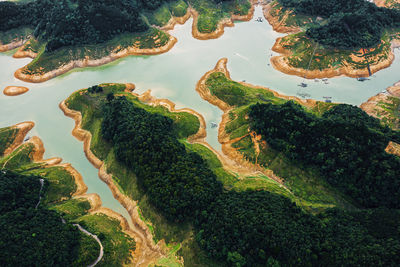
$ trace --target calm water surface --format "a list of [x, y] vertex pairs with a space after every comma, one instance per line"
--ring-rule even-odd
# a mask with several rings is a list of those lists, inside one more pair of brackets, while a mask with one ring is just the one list
[[[31, 84], [14, 79], [13, 72], [28, 63], [31, 59], [13, 59], [10, 53], [0, 53], [0, 90], [9, 85], [19, 85], [28, 87], [30, 91], [22, 96], [8, 97], [0, 93], [0, 128], [20, 122], [31, 120], [37, 124], [29, 135], [37, 135], [43, 140], [46, 150], [45, 157], [58, 156], [71, 163], [82, 175], [90, 193], [94, 192], [100, 195], [104, 205], [128, 217], [128, 213], [113, 197], [109, 189], [97, 176], [97, 171], [87, 160], [83, 152], [82, 144], [71, 135], [74, 124], [73, 120], [63, 115], [62, 111], [58, 108], [58, 104], [76, 90], [96, 84], [107, 82], [130, 82], [136, 84], [138, 94], [150, 89], [156, 97], [169, 99], [175, 102], [178, 108], [189, 107], [203, 114], [207, 123], [207, 141], [216, 149], [221, 150], [217, 138], [217, 129], [209, 127], [211, 122], [220, 123], [222, 112], [202, 99], [195, 90], [196, 83], [206, 72], [212, 69], [220, 58], [227, 57], [229, 70], [233, 79], [267, 87], [288, 95], [307, 93], [311, 98], [322, 100], [324, 96], [332, 97], [333, 101], [358, 105], [400, 79], [400, 61], [396, 59], [390, 68], [381, 71], [365, 82], [359, 82], [354, 79], [343, 77], [329, 79], [329, 84], [309, 80], [307, 89], [297, 86], [303, 79], [299, 77], [286, 75], [275, 70], [269, 63], [270, 56], [275, 54], [271, 49], [277, 37], [284, 36], [273, 31], [271, 26], [265, 21], [261, 23], [253, 21], [236, 23], [234, 28], [225, 28], [225, 34], [216, 40], [199, 41], [191, 36], [191, 19], [184, 25], [178, 26], [170, 33], [178, 39], [178, 43], [167, 53], [155, 56], [127, 57], [100, 67], [75, 70], [66, 74], [41, 84]], [[258, 7], [255, 12], [255, 17], [262, 16], [262, 9]], [[399, 57], [399, 50], [394, 53]]]

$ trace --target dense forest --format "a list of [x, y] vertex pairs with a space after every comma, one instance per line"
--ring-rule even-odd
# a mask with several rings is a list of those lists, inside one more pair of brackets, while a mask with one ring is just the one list
[[141, 108], [136, 107], [124, 97], [113, 98], [109, 97], [109, 101], [104, 106], [104, 118], [101, 129], [103, 137], [114, 145], [117, 159], [129, 166], [137, 176], [140, 184], [149, 196], [150, 202], [156, 207], [170, 220], [182, 221], [193, 215], [196, 210], [204, 210], [222, 190], [222, 185], [217, 181], [215, 176], [198, 154], [186, 151], [185, 146], [178, 141], [176, 131], [173, 127], [173, 120], [161, 115], [150, 113]]
[[278, 0], [285, 8], [293, 8], [296, 13], [312, 16], [318, 16], [327, 19], [329, 23], [309, 28], [306, 32], [307, 36], [313, 39], [322, 45], [337, 48], [353, 49], [373, 47], [380, 42], [384, 30], [390, 28], [396, 28], [400, 27], [400, 10], [378, 7], [374, 4], [364, 0]]
[[[229, 266], [277, 266], [281, 265], [333, 266], [354, 265], [398, 266], [400, 262], [399, 211], [383, 208], [350, 212], [331, 209], [316, 215], [305, 212], [288, 198], [265, 191], [249, 191], [240, 192], [223, 190], [205, 161], [197, 153], [188, 152], [178, 140], [176, 131], [171, 120], [164, 116], [146, 111], [136, 106], [124, 97], [114, 97], [108, 96], [103, 108], [102, 136], [114, 145], [117, 159], [135, 172], [141, 187], [148, 196], [151, 203], [168, 219], [174, 221], [188, 221], [194, 224], [197, 242], [210, 256], [224, 262]], [[363, 114], [340, 109], [347, 107], [338, 107], [336, 111], [346, 121], [356, 121], [360, 117], [366, 119], [365, 124], [374, 129], [385, 137], [392, 136], [392, 132], [385, 128], [379, 128], [374, 119], [364, 118]], [[300, 112], [295, 104], [288, 102], [287, 106], [293, 105], [296, 112]], [[294, 121], [304, 122], [291, 114]], [[285, 128], [291, 130], [290, 125], [280, 124]], [[335, 110], [331, 110], [330, 116], [335, 116]], [[396, 195], [390, 197], [395, 199]]]
[[[61, 47], [88, 44], [98, 44], [109, 40], [122, 33], [140, 33], [148, 30], [149, 26], [147, 21], [142, 13], [150, 13], [158, 8], [162, 5], [174, 0], [112, 0], [36, 0], [24, 3], [5, 1], [0, 2], [0, 31], [6, 31], [22, 27], [29, 27], [34, 30], [33, 36], [40, 40], [47, 42], [46, 51], [53, 51]], [[220, 0], [212, 0], [215, 2], [223, 2]]]
[[304, 212], [287, 198], [264, 191], [254, 191], [236, 192], [232, 191], [221, 194], [208, 210], [201, 213], [195, 223], [198, 230], [196, 237], [202, 247], [212, 256], [228, 262], [230, 266], [278, 266], [277, 261], [284, 266], [397, 266], [400, 262], [400, 239], [398, 230], [400, 217], [399, 210], [376, 209], [353, 212], [347, 212], [336, 209], [329, 210], [316, 216]]
[[55, 211], [47, 209], [41, 206], [35, 209], [35, 207], [39, 200], [40, 184], [38, 176], [27, 176], [3, 170], [0, 173], [0, 261], [2, 266], [71, 266], [78, 257], [80, 234], [76, 227], [69, 224], [62, 223], [61, 218]]
[[33, 34], [37, 39], [48, 41], [46, 48], [49, 52], [64, 46], [100, 43], [111, 39], [117, 35], [126, 32], [133, 33], [146, 31], [149, 27], [145, 22], [140, 14], [142, 9], [153, 10], [169, 0], [154, 0], [150, 1], [140, 0], [122, 1], [124, 0], [115, 0], [111, 1], [107, 0], [63, 0], [59, 1], [51, 0], [38, 0], [27, 3], [0, 2], [0, 31], [5, 31], [24, 26], [30, 27], [35, 30]]
[[264, 140], [273, 148], [284, 153], [290, 158], [318, 168], [329, 183], [351, 197], [362, 206], [370, 208], [380, 207], [395, 208], [400, 208], [400, 159], [395, 156], [386, 153], [385, 149], [390, 141], [400, 142], [400, 137], [399, 133], [381, 125], [378, 119], [369, 116], [363, 111], [357, 107], [344, 104], [335, 106], [319, 117], [307, 112], [299, 105], [290, 101], [282, 105], [258, 104], [251, 107], [249, 114], [252, 129], [263, 136]]

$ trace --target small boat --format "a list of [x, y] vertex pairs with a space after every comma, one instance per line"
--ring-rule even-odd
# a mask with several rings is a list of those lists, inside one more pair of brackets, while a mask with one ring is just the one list
[[322, 80], [323, 82], [327, 82], [328, 80], [328, 78], [323, 78]]
[[357, 81], [363, 82], [370, 79], [366, 78], [367, 77], [360, 77], [355, 79], [357, 79]]
[[215, 128], [218, 127], [217, 123], [213, 122], [211, 122], [211, 128]]
[[24, 142], [26, 142], [30, 140], [30, 137], [28, 135], [24, 140]]
[[303, 82], [298, 85], [298, 86], [302, 87], [306, 87], [309, 86], [305, 83]]

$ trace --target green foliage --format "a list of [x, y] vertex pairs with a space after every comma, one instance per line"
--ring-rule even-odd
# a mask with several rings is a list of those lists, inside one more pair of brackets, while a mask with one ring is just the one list
[[231, 17], [232, 14], [244, 15], [247, 14], [251, 6], [250, 2], [247, 0], [218, 1], [210, 0], [206, 1], [202, 0], [189, 0], [189, 2], [199, 14], [197, 25], [198, 31], [202, 33], [209, 33], [214, 32], [217, 28], [218, 23], [223, 19]]
[[312, 0], [278, 0], [285, 8], [293, 8], [296, 13], [311, 16], [319, 16], [328, 19], [328, 23], [323, 25], [309, 28], [306, 32], [307, 36], [326, 46], [337, 48], [352, 49], [373, 47], [379, 43], [385, 29], [400, 27], [400, 11], [394, 9], [382, 8], [377, 7], [374, 3], [362, 0], [333, 0], [320, 1]]
[[99, 263], [100, 266], [119, 266], [128, 264], [132, 261], [131, 255], [131, 251], [135, 249], [135, 241], [130, 237], [127, 234], [123, 233], [119, 221], [103, 214], [90, 214], [82, 217], [78, 219], [79, 224], [90, 232], [98, 236], [104, 248], [104, 257]]
[[18, 129], [13, 127], [6, 127], [0, 129], [0, 157], [3, 156], [5, 150], [11, 145], [15, 138], [18, 132]]
[[344, 104], [336, 106], [326, 112], [320, 118], [308, 113], [299, 105], [292, 102], [288, 102], [282, 105], [258, 104], [252, 106], [249, 115], [251, 119], [251, 128], [263, 137], [272, 148], [283, 152], [290, 158], [298, 160], [318, 168], [330, 184], [338, 188], [365, 207], [376, 207], [383, 206], [391, 208], [399, 208], [400, 166], [400, 161], [392, 155], [387, 154], [384, 150], [391, 139], [397, 140], [399, 134], [386, 127], [381, 126], [379, 120], [369, 116], [359, 108]]
[[123, 96], [105, 104], [104, 109], [104, 119], [102, 123], [102, 137], [114, 145], [117, 159], [130, 167], [137, 176], [139, 184], [147, 193], [152, 204], [156, 207], [169, 219], [180, 221], [185, 220], [188, 216], [193, 215], [194, 211], [203, 209], [215, 196], [221, 190], [221, 186], [216, 180], [215, 176], [206, 166], [201, 158], [195, 153], [186, 152], [185, 146], [178, 141], [173, 128], [173, 121], [165, 116], [149, 113], [142, 109], [134, 106]]
[[43, 266], [58, 265], [70, 265], [77, 256], [77, 249], [79, 245], [79, 233], [71, 224], [63, 224], [59, 216], [56, 212], [42, 208], [34, 209], [39, 200], [40, 185], [38, 176], [27, 176], [3, 170], [0, 173], [0, 251], [0, 260], [3, 266], [32, 266], [39, 265]]
[[50, 167], [42, 168], [40, 166], [36, 166], [36, 168], [28, 171], [24, 171], [23, 174], [34, 175], [45, 177], [48, 184], [46, 192], [46, 196], [43, 201], [48, 204], [58, 202], [62, 199], [69, 199], [76, 190], [77, 187], [75, 183], [74, 177], [66, 170], [63, 167], [59, 166]]
[[[305, 213], [287, 198], [264, 191], [254, 191], [238, 192], [230, 191], [219, 196], [216, 201], [198, 215], [196, 222], [198, 229], [197, 239], [199, 243], [210, 255], [219, 259], [226, 259], [231, 262], [230, 266], [263, 266], [267, 265], [279, 266], [279, 262], [286, 266], [339, 266], [346, 265], [353, 266], [369, 264], [384, 266], [394, 266], [400, 262], [399, 249], [400, 242], [397, 229], [400, 213], [396, 210], [383, 210], [361, 211], [351, 213], [337, 210], [329, 210], [316, 216]], [[373, 225], [380, 220], [379, 230], [375, 231]]]

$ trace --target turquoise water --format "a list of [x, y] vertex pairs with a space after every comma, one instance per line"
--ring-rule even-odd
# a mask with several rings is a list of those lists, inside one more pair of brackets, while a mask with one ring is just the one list
[[[300, 77], [286, 75], [277, 71], [268, 65], [271, 54], [276, 55], [271, 50], [276, 38], [283, 35], [273, 31], [270, 25], [265, 21], [261, 23], [253, 21], [236, 23], [234, 28], [225, 28], [225, 34], [218, 39], [203, 41], [194, 39], [191, 35], [191, 19], [184, 25], [178, 26], [170, 33], [178, 39], [178, 43], [167, 53], [155, 56], [127, 57], [100, 67], [76, 70], [41, 84], [25, 83], [14, 78], [13, 74], [16, 69], [28, 63], [31, 59], [13, 59], [9, 53], [0, 53], [0, 89], [12, 85], [22, 85], [31, 89], [28, 93], [15, 97], [0, 96], [0, 127], [31, 120], [37, 124], [29, 135], [37, 135], [43, 140], [46, 150], [45, 157], [58, 156], [71, 163], [83, 176], [89, 193], [94, 192], [100, 195], [104, 205], [128, 217], [127, 212], [113, 197], [109, 189], [97, 176], [97, 171], [87, 160], [82, 150], [83, 145], [70, 134], [75, 122], [64, 115], [57, 105], [75, 90], [104, 82], [130, 82], [136, 84], [138, 94], [151, 89], [154, 95], [160, 98], [168, 98], [177, 104], [177, 108], [189, 107], [204, 115], [207, 123], [207, 141], [216, 149], [221, 150], [217, 138], [218, 129], [209, 127], [211, 122], [219, 123], [223, 112], [202, 99], [195, 90], [196, 83], [206, 72], [212, 69], [220, 58], [228, 57], [228, 67], [234, 80], [265, 86], [287, 95], [295, 95], [299, 93], [307, 93], [312, 98], [322, 100], [324, 96], [332, 97], [333, 101], [358, 105], [394, 83], [400, 80], [400, 61], [396, 59], [392, 66], [375, 74], [369, 81], [359, 82], [355, 79], [343, 77], [329, 79], [329, 84], [310, 80], [308, 88], [301, 88], [297, 85], [304, 80]], [[262, 11], [259, 6], [255, 12], [255, 17], [262, 16]], [[399, 57], [399, 50], [394, 53]]]

